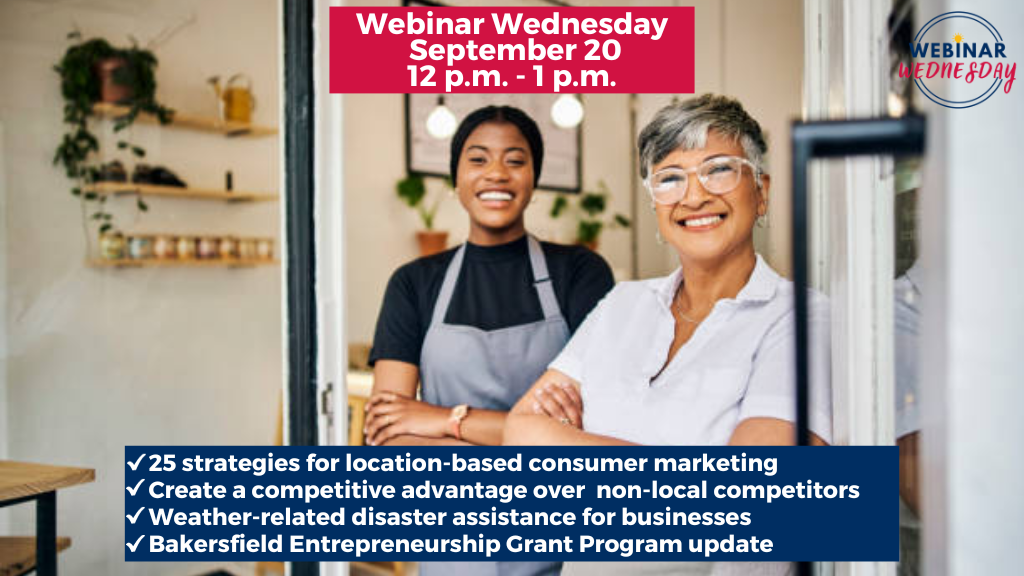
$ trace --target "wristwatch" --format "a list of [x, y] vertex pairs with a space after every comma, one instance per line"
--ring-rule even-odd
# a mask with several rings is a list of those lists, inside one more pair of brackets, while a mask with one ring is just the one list
[[467, 404], [461, 404], [453, 407], [448, 420], [451, 434], [456, 439], [461, 440], [461, 424], [468, 414], [469, 408]]

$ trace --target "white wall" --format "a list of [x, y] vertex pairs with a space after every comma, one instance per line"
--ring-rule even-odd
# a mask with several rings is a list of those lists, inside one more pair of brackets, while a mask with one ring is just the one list
[[[216, 107], [204, 79], [214, 74], [248, 73], [254, 79], [258, 123], [278, 123], [278, 5], [274, 0], [187, 0], [48, 2], [14, 0], [0, 6], [0, 72], [5, 80], [0, 102], [7, 174], [2, 186], [6, 232], [2, 242], [7, 273], [2, 307], [6, 316], [6, 396], [0, 411], [8, 424], [1, 442], [11, 459], [95, 468], [97, 482], [62, 491], [58, 498], [58, 533], [73, 537], [73, 547], [59, 557], [63, 574], [176, 574], [200, 572], [198, 565], [124, 562], [124, 446], [143, 444], [270, 444], [274, 438], [281, 374], [280, 268], [101, 270], [83, 266], [84, 244], [79, 204], [68, 192], [70, 182], [49, 162], [62, 131], [58, 77], [51, 69], [65, 51], [67, 32], [77, 26], [86, 37], [102, 36], [116, 44], [127, 44], [129, 33], [143, 44], [184, 22], [182, 29], [157, 47], [159, 99], [186, 112], [212, 114]], [[225, 169], [233, 170], [236, 190], [275, 191], [279, 180], [277, 139], [235, 140], [187, 131], [138, 126], [130, 134], [149, 151], [149, 161], [169, 166], [193, 186], [222, 187]], [[150, 213], [137, 215], [128, 199], [111, 200], [120, 225], [127, 230], [228, 233], [277, 237], [279, 208], [275, 203], [240, 205], [172, 199], [149, 199]], [[22, 534], [33, 531], [33, 510], [23, 506], [14, 510], [11, 527]], [[108, 135], [103, 143], [108, 151], [113, 141]]]
[[[710, 1], [677, 3], [696, 7], [696, 93], [722, 92], [739, 98], [768, 132], [773, 178], [769, 228], [758, 231], [758, 246], [782, 273], [789, 272], [789, 225], [788, 124], [800, 114], [803, 45], [802, 10], [800, 0], [778, 0], [756, 3], [733, 0], [721, 3]], [[345, 180], [347, 221], [348, 331], [349, 341], [370, 342], [386, 283], [394, 269], [418, 255], [413, 231], [419, 227], [418, 217], [395, 196], [394, 184], [405, 176], [403, 99], [401, 95], [345, 95]], [[673, 251], [655, 242], [655, 225], [646, 191], [639, 186], [632, 173], [636, 134], [631, 132], [629, 94], [584, 95], [586, 115], [583, 125], [583, 188], [589, 190], [603, 179], [614, 194], [607, 215], [618, 212], [629, 215], [635, 202], [639, 277], [664, 275], [677, 265]], [[527, 228], [544, 238], [568, 243], [573, 237], [573, 224], [567, 219], [552, 221], [547, 215], [555, 194], [542, 191], [527, 212]], [[599, 249], [620, 279], [630, 279], [634, 265], [629, 230], [614, 230], [603, 233]], [[464, 240], [468, 227], [467, 217], [455, 198], [443, 203], [435, 227], [450, 231], [450, 245]], [[672, 95], [640, 95], [636, 102], [637, 132]], [[590, 5], [673, 5], [677, 2], [578, 2]], [[348, 5], [400, 5], [396, 2], [349, 2]], [[671, 71], [671, 61], [666, 58], [666, 70]]]
[[[922, 461], [924, 573], [939, 575], [1003, 574], [1020, 573], [1020, 544], [1024, 537], [1024, 524], [1020, 520], [1024, 499], [1019, 486], [1024, 467], [1020, 458], [1024, 426], [1019, 410], [1024, 401], [1020, 353], [1024, 335], [1024, 271], [1021, 267], [1020, 224], [1024, 200], [1016, 183], [1019, 179], [1024, 116], [1020, 112], [1020, 85], [1015, 83], [1009, 95], [1000, 90], [983, 104], [964, 109], [949, 109], [918, 99], [929, 119], [924, 181], [921, 188], [922, 333]], [[1024, 35], [1024, 5], [1015, 2], [984, 0], [972, 3], [970, 10], [994, 24], [1009, 46]], [[921, 1], [916, 17], [922, 22], [957, 8], [955, 3], [944, 0]], [[949, 99], [966, 100], [978, 90], [959, 82], [950, 84]], [[957, 21], [951, 20], [942, 32], [952, 35]]]

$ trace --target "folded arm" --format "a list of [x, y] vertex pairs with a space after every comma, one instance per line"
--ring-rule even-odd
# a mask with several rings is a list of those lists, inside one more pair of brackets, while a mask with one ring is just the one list
[[[752, 417], [741, 421], [733, 432], [729, 442], [730, 446], [782, 446], [795, 445], [796, 429], [794, 424], [786, 420], [769, 417]], [[810, 432], [810, 446], [826, 446], [829, 444], [813, 432]]]
[[615, 438], [589, 433], [582, 430], [583, 408], [579, 382], [556, 370], [547, 370], [510, 411], [505, 427], [504, 445], [563, 445], [596, 446], [633, 445], [629, 442]]
[[460, 426], [460, 439], [455, 438], [450, 422], [451, 409], [416, 400], [416, 394], [419, 383], [419, 371], [417, 365], [393, 360], [378, 360], [374, 368], [374, 386], [372, 395], [366, 405], [367, 412], [365, 433], [368, 445], [394, 445], [399, 446], [422, 445], [496, 445], [501, 444], [506, 412], [482, 409], [471, 407]]

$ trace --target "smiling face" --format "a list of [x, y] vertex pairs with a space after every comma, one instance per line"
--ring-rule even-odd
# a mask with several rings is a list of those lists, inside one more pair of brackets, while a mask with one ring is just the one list
[[525, 233], [524, 212], [530, 202], [534, 188], [534, 170], [531, 152], [527, 141], [515, 125], [507, 122], [485, 122], [471, 132], [462, 150], [458, 166], [456, 188], [461, 202], [469, 214], [471, 223], [469, 240], [475, 244], [488, 245], [504, 243], [517, 239]]
[[[732, 190], [723, 194], [712, 194], [703, 188], [695, 173], [688, 174], [686, 195], [681, 201], [670, 205], [656, 204], [656, 213], [660, 232], [664, 239], [675, 248], [684, 264], [688, 262], [714, 267], [732, 256], [749, 253], [753, 254], [753, 227], [757, 217], [764, 214], [767, 209], [769, 179], [767, 175], [760, 176], [762, 188], [758, 188], [753, 170], [745, 166], [739, 184]], [[708, 134], [706, 146], [700, 149], [687, 150], [679, 149], [675, 150], [651, 168], [651, 174], [670, 167], [686, 169], [692, 168], [709, 159], [722, 156], [746, 157], [742, 145], [713, 131]]]

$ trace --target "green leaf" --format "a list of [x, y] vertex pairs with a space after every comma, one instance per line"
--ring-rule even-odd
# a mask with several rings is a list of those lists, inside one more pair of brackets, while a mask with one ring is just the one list
[[406, 178], [398, 182], [396, 189], [398, 196], [406, 202], [409, 206], [414, 208], [419, 205], [422, 201], [426, 194], [426, 189], [423, 177], [418, 175], [411, 175]]
[[141, 197], [137, 199], [137, 206], [139, 210], [144, 212], [149, 210], [148, 209], [148, 205], [143, 201]]
[[117, 145], [118, 149], [124, 149], [128, 147], [129, 143], [125, 141], [118, 141]]
[[631, 226], [631, 222], [626, 216], [617, 213], [614, 217], [615, 223], [624, 228], [627, 228]]
[[558, 218], [565, 210], [568, 206], [568, 202], [565, 196], [558, 196], [553, 203], [550, 212], [550, 218]]
[[606, 207], [606, 198], [603, 194], [587, 193], [582, 196], [580, 200], [580, 208], [586, 213], [592, 217], [603, 212]]
[[94, 200], [98, 197], [97, 193], [93, 192], [86, 192], [83, 196], [85, 200]]
[[77, 196], [81, 196], [82, 192], [80, 188], [76, 187], [71, 189], [71, 191], [72, 195]]
[[104, 224], [100, 226], [98, 230], [99, 234], [102, 234], [110, 230], [113, 226], [112, 224], [108, 223], [104, 223]]
[[599, 221], [581, 221], [578, 226], [577, 235], [577, 241], [581, 243], [588, 243], [596, 241], [600, 234], [603, 227], [603, 223]]
[[145, 157], [146, 153], [146, 152], [143, 148], [136, 146], [132, 146], [131, 151], [132, 149], [132, 152], [135, 156], [140, 158]]

